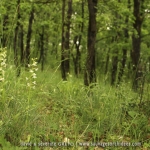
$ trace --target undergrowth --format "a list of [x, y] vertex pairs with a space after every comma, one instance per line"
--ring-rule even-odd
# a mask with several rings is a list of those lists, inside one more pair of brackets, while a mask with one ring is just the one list
[[[33, 61], [30, 65], [30, 69], [26, 71], [22, 69], [20, 77], [16, 77], [16, 70], [14, 66], [8, 65], [2, 69], [5, 73], [4, 80], [1, 81], [0, 90], [1, 90], [0, 107], [0, 148], [5, 150], [10, 149], [14, 150], [21, 149], [51, 149], [76, 149], [96, 149], [97, 146], [101, 146], [101, 149], [122, 149], [122, 146], [114, 147], [116, 146], [111, 147], [104, 145], [96, 145], [96, 143], [119, 142], [139, 142], [136, 149], [149, 148], [150, 146], [150, 110], [149, 106], [150, 102], [147, 98], [147, 93], [144, 94], [145, 102], [144, 100], [141, 106], [138, 94], [133, 92], [129, 87], [128, 83], [123, 83], [117, 88], [109, 86], [103, 82], [100, 82], [92, 88], [84, 86], [81, 79], [78, 79], [70, 75], [68, 81], [62, 81], [57, 70], [50, 70], [49, 67], [46, 71], [40, 72], [36, 63], [36, 60], [33, 59]], [[125, 149], [135, 149], [136, 147], [123, 147]], [[45, 142], [53, 144], [50, 146], [43, 145]], [[60, 147], [61, 142], [69, 143]]]

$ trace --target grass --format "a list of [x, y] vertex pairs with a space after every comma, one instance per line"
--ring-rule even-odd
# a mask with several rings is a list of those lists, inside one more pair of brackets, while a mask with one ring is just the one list
[[[1, 102], [0, 117], [0, 148], [5, 150], [10, 149], [14, 150], [31, 149], [35, 150], [44, 149], [49, 149], [51, 147], [46, 147], [45, 142], [51, 143], [54, 147], [52, 149], [85, 149], [87, 143], [94, 146], [87, 147], [91, 150], [95, 148], [96, 150], [96, 143], [104, 142], [101, 149], [114, 149], [112, 150], [121, 149], [148, 149], [150, 146], [150, 112], [148, 99], [139, 108], [139, 95], [130, 89], [128, 83], [124, 83], [117, 88], [112, 87], [106, 84], [102, 81], [99, 81], [97, 85], [91, 89], [83, 85], [82, 79], [78, 79], [70, 75], [68, 81], [62, 81], [57, 67], [54, 71], [48, 68], [43, 72], [39, 71], [35, 72], [37, 78], [32, 78], [32, 71], [30, 72], [22, 70], [22, 72], [19, 78], [16, 77], [15, 67], [8, 64], [5, 73], [5, 80], [1, 85], [2, 90], [0, 104]], [[106, 147], [107, 142], [118, 142], [140, 142], [142, 146], [132, 147], [133, 146], [127, 147]], [[68, 145], [60, 146], [61, 142], [68, 142]], [[32, 88], [33, 84], [32, 83], [36, 80], [35, 88]], [[144, 98], [146, 98], [148, 93], [144, 93]], [[72, 144], [76, 145], [78, 143], [77, 147], [70, 145]], [[36, 147], [32, 145], [36, 143]], [[31, 84], [28, 86], [29, 81]]]

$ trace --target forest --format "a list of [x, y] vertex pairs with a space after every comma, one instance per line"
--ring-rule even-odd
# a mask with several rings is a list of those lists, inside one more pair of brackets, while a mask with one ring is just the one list
[[9, 0], [0, 0], [0, 150], [85, 150], [150, 150], [150, 0]]

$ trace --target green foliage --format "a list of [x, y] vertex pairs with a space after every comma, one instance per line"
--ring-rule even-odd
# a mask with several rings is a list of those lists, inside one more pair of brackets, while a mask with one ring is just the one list
[[[41, 42], [41, 34], [44, 33], [44, 52], [45, 68], [43, 72], [36, 71], [36, 67], [40, 68], [39, 64], [34, 63], [30, 64], [30, 70], [26, 70], [19, 64], [21, 71], [20, 77], [16, 78], [16, 68], [13, 64], [13, 58], [14, 31], [17, 21], [17, 1], [8, 2], [5, 0], [0, 1], [0, 28], [3, 34], [0, 37], [1, 41], [6, 38], [7, 54], [7, 66], [1, 69], [0, 80], [4, 78], [3, 82], [0, 82], [0, 148], [4, 149], [28, 149], [28, 147], [20, 147], [22, 142], [29, 143], [49, 142], [53, 141], [60, 142], [67, 138], [73, 143], [80, 142], [98, 142], [102, 141], [107, 142], [114, 141], [135, 141], [143, 143], [143, 148], [149, 148], [150, 126], [149, 118], [150, 114], [149, 101], [150, 97], [149, 72], [149, 54], [150, 42], [149, 34], [150, 30], [149, 25], [149, 13], [146, 13], [142, 29], [141, 62], [146, 65], [146, 77], [142, 102], [139, 93], [132, 92], [130, 83], [131, 79], [126, 75], [131, 74], [131, 69], [125, 68], [123, 82], [116, 87], [112, 87], [108, 84], [110, 79], [112, 64], [112, 58], [118, 55], [118, 71], [121, 67], [121, 61], [123, 57], [122, 50], [127, 49], [127, 62], [131, 62], [130, 53], [132, 46], [132, 39], [134, 18], [132, 12], [133, 2], [131, 2], [131, 9], [128, 8], [127, 2], [123, 1], [119, 4], [118, 1], [102, 1], [98, 3], [97, 28], [96, 55], [96, 60], [98, 79], [97, 84], [86, 88], [83, 84], [83, 74], [81, 73], [78, 79], [75, 77], [73, 71], [73, 61], [70, 57], [71, 66], [71, 70], [67, 81], [62, 81], [59, 70], [60, 66], [61, 42], [61, 2], [51, 1], [45, 4], [44, 1], [21, 1], [20, 6], [20, 17], [19, 22], [23, 27], [23, 31], [24, 35], [23, 39], [25, 48], [26, 37], [27, 33], [29, 16], [32, 6], [34, 7], [34, 14], [35, 16], [32, 31], [32, 39], [30, 44], [31, 48], [31, 58], [36, 57], [40, 58]], [[81, 55], [81, 68], [84, 68], [86, 54], [87, 44], [88, 12], [87, 3], [84, 4], [84, 14], [82, 14], [81, 1], [75, 0], [73, 3], [73, 15], [71, 21], [70, 49], [72, 50], [71, 54], [76, 54], [75, 45], [73, 48], [73, 40], [75, 36], [82, 36], [80, 49]], [[107, 74], [105, 75], [106, 56], [109, 56]], [[125, 37], [124, 33], [124, 29], [128, 29], [129, 37]], [[82, 22], [84, 25], [83, 31], [80, 30]], [[124, 23], [127, 16], [128, 18], [128, 23]], [[5, 70], [5, 76], [1, 76], [4, 72], [1, 70]], [[37, 147], [31, 147], [34, 149], [41, 149]], [[0, 47], [3, 47], [3, 43], [0, 43]], [[145, 2], [149, 4], [149, 0]], [[0, 65], [4, 65], [1, 61]], [[141, 91], [141, 87], [137, 90]], [[148, 10], [150, 5], [147, 5]], [[20, 45], [18, 44], [18, 50]]]
[[[5, 140], [4, 137], [0, 137], [0, 147], [5, 150], [7, 149], [12, 150], [18, 150], [21, 149], [16, 147], [11, 145], [11, 143]], [[23, 149], [25, 149], [24, 147]]]
[[[57, 72], [53, 72], [49, 75], [50, 70], [43, 72], [37, 71], [37, 84], [35, 89], [27, 88], [26, 77], [30, 78], [30, 72], [23, 71], [19, 79], [14, 78], [15, 74], [15, 69], [12, 73], [12, 68], [8, 67], [6, 73], [7, 86], [5, 86], [6, 99], [7, 99], [3, 109], [0, 114], [1, 117], [0, 122], [0, 132], [2, 136], [0, 140], [3, 149], [8, 148], [14, 149], [23, 142], [30, 143], [28, 142], [34, 143], [53, 141], [62, 141], [65, 136], [73, 142], [94, 141], [96, 142], [102, 138], [105, 141], [113, 140], [115, 135], [115, 140], [119, 140], [119, 137], [128, 138], [131, 140], [144, 141], [149, 133], [149, 128], [148, 117], [142, 111], [138, 111], [138, 100], [136, 106], [133, 100], [138, 96], [131, 91], [126, 92], [126, 88], [127, 84], [122, 85], [117, 89], [110, 87], [102, 82], [93, 88], [85, 88], [81, 81], [76, 79], [73, 75], [70, 74], [69, 80], [65, 82], [60, 79]], [[145, 141], [145, 148], [147, 145]]]

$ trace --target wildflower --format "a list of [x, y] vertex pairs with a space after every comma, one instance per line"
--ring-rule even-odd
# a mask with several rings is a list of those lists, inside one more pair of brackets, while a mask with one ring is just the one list
[[34, 79], [37, 78], [35, 73], [34, 73], [30, 76]]
[[0, 48], [0, 82], [4, 82], [4, 78], [6, 65], [6, 49], [4, 48]]
[[5, 62], [1, 62], [1, 67], [6, 67], [6, 63]]
[[36, 67], [37, 65], [36, 59], [38, 58], [32, 58], [33, 64], [32, 62], [32, 66]]
[[38, 78], [36, 76], [32, 76], [33, 79]]
[[32, 57], [32, 63], [30, 64], [28, 64], [30, 76], [28, 77], [26, 77], [26, 81], [28, 81], [27, 86], [31, 88], [31, 89], [35, 89], [36, 81], [35, 80], [37, 77], [35, 71], [37, 71], [38, 70], [37, 65], [36, 59], [33, 59]]
[[0, 78], [0, 82], [3, 82], [4, 80], [4, 78]]
[[34, 73], [33, 72], [32, 77], [37, 75]]
[[30, 69], [30, 71], [29, 72], [33, 73], [34, 71]]
[[37, 62], [35, 62], [31, 65], [33, 66], [37, 66]]
[[35, 68], [35, 71], [38, 71], [38, 68]]
[[36, 81], [31, 82], [35, 85], [36, 83]]

